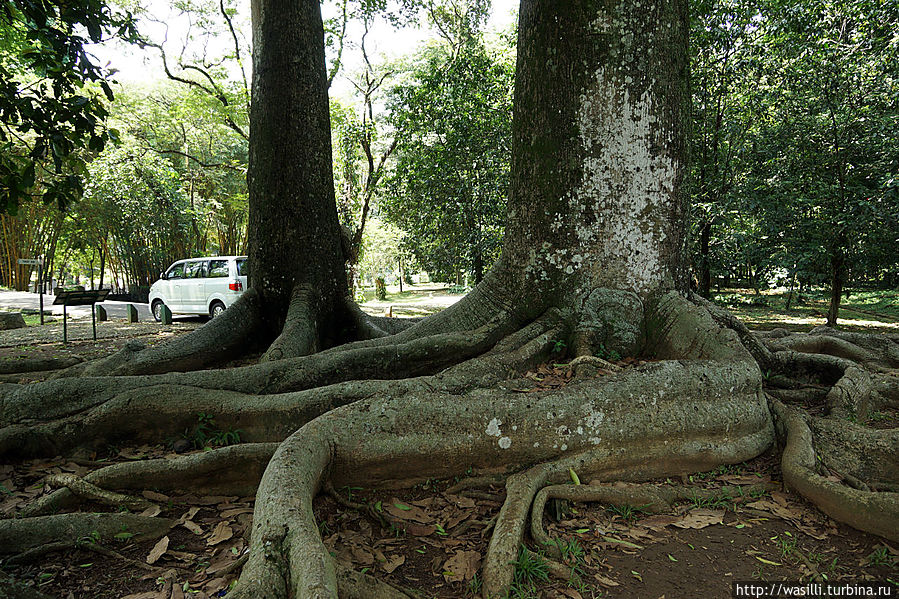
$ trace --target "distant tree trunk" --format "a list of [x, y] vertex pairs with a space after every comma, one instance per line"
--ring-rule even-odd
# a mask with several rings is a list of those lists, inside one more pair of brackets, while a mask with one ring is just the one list
[[796, 280], [797, 270], [795, 264], [791, 274], [790, 283], [788, 295], [785, 306], [785, 310], [789, 311], [791, 308], [793, 297], [793, 293]]
[[705, 298], [710, 298], [711, 278], [709, 248], [710, 243], [711, 223], [707, 221], [702, 224], [700, 232], [700, 244], [699, 251], [700, 255], [699, 264], [699, 286], [698, 291], [701, 296]]
[[102, 243], [99, 249], [100, 255], [100, 272], [98, 289], [103, 289], [104, 278], [106, 263], [106, 254], [103, 247]]
[[473, 271], [475, 284], [481, 283], [484, 277], [484, 263], [481, 249], [478, 246], [475, 250], [473, 260]]
[[831, 256], [831, 295], [829, 309], [827, 315], [827, 326], [835, 327], [837, 324], [842, 293], [845, 280], [845, 261], [841, 253], [837, 252]]

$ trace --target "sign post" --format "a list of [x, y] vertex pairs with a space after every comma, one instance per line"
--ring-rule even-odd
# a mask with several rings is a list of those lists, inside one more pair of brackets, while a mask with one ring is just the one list
[[44, 326], [44, 307], [43, 296], [44, 292], [43, 277], [43, 259], [18, 259], [16, 263], [24, 265], [37, 265], [38, 267], [39, 306], [40, 322]]
[[96, 327], [96, 319], [95, 304], [105, 300], [110, 291], [108, 288], [103, 290], [79, 291], [60, 291], [55, 295], [54, 305], [63, 305], [64, 326], [63, 331], [63, 342], [67, 344], [67, 306], [75, 306], [90, 305], [92, 317], [93, 335], [95, 342], [97, 338]]

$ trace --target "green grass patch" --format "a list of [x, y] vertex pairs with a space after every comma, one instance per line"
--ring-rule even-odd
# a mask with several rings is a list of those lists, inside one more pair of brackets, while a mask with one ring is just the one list
[[[794, 331], [807, 331], [813, 327], [824, 323], [830, 300], [829, 293], [826, 289], [805, 290], [801, 295], [795, 293], [789, 310], [786, 310], [787, 292], [764, 292], [757, 294], [750, 290], [723, 290], [713, 294], [712, 298], [715, 303], [728, 309], [752, 328], [784, 328]], [[850, 331], [857, 326], [845, 323], [850, 320], [865, 323], [858, 326], [859, 330], [871, 331], [871, 327], [894, 327], [899, 324], [899, 290], [862, 290], [850, 292], [848, 298], [844, 295], [841, 302], [838, 324], [845, 326]]]

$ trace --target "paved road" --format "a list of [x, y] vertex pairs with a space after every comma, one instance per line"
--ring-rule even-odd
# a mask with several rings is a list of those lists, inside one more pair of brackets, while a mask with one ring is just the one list
[[[39, 295], [34, 293], [0, 290], [0, 310], [14, 311], [25, 309], [38, 310], [40, 304]], [[123, 319], [127, 317], [126, 306], [129, 302], [107, 301], [99, 304], [106, 309], [110, 318]], [[90, 306], [72, 306], [67, 308], [67, 314], [69, 318], [90, 318]], [[44, 294], [44, 311], [50, 311], [55, 315], [62, 316], [63, 307], [52, 305], [55, 296]], [[147, 303], [136, 303], [132, 302], [137, 308], [140, 321], [153, 320]]]

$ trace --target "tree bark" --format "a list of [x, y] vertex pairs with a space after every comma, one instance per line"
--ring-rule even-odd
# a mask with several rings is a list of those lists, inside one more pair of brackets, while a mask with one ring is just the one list
[[831, 256], [831, 295], [826, 324], [832, 327], [837, 326], [839, 311], [843, 289], [845, 274], [845, 262], [841, 255], [835, 254]]
[[688, 290], [684, 242], [687, 109], [688, 103], [687, 13], [685, 1], [641, 6], [626, 1], [615, 5], [589, 0], [574, 2], [563, 11], [548, 0], [521, 3], [513, 130], [513, 147], [508, 225], [499, 271], [504, 286], [516, 297], [528, 298], [520, 313], [528, 319], [549, 305], [578, 310], [596, 289], [615, 289], [645, 298], [670, 290]]
[[250, 198], [248, 229], [250, 271], [249, 286], [257, 291], [268, 335], [273, 337], [282, 331], [296, 288], [305, 287], [306, 300], [313, 308], [313, 326], [324, 347], [345, 340], [347, 316], [343, 307], [348, 294], [344, 252], [342, 248], [332, 180], [330, 125], [322, 22], [319, 2], [312, 0], [253, 0], [252, 5], [254, 51], [248, 186]]
[[704, 222], [700, 230], [699, 247], [700, 258], [699, 259], [699, 273], [698, 292], [704, 298], [709, 299], [711, 294], [711, 278], [709, 249], [711, 232], [711, 222]]

